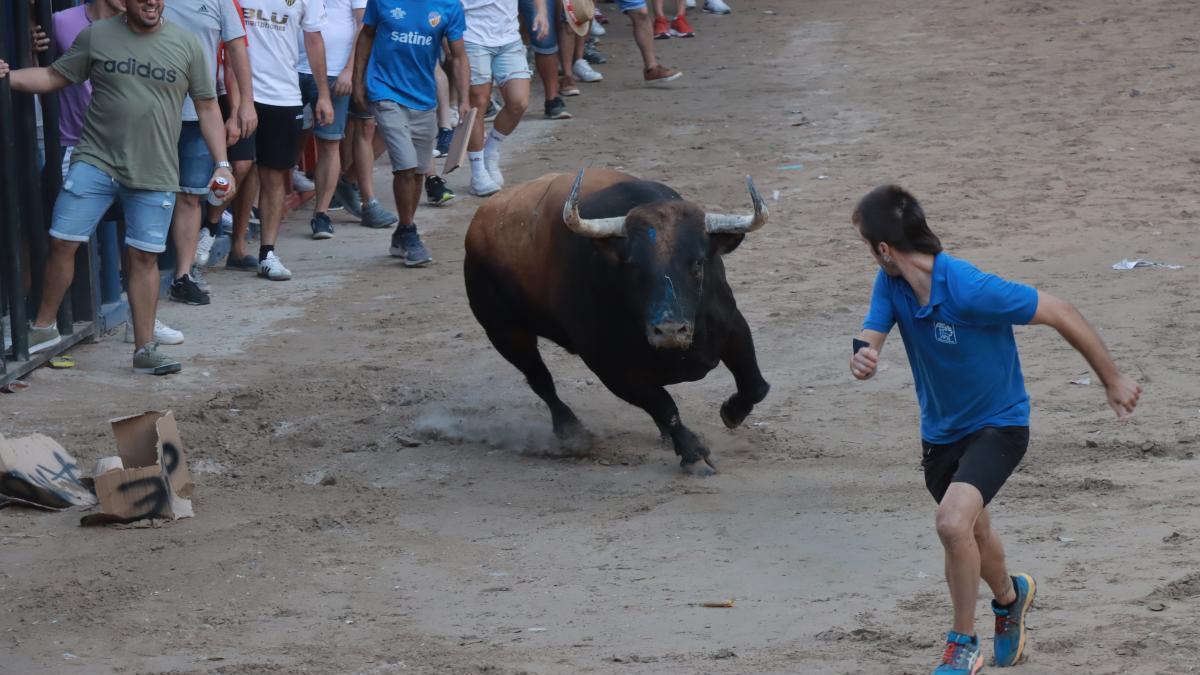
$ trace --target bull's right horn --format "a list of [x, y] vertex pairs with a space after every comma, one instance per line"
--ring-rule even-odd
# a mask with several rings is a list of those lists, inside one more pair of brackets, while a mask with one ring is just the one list
[[593, 219], [583, 219], [579, 213], [579, 195], [584, 174], [582, 169], [574, 182], [568, 198], [563, 208], [563, 222], [572, 231], [584, 237], [595, 238], [625, 237], [625, 217], [620, 217]]
[[706, 214], [706, 229], [711, 234], [743, 234], [757, 230], [766, 225], [768, 218], [768, 211], [766, 203], [757, 190], [752, 178], [747, 176], [747, 184], [754, 207], [754, 214], [750, 216], [729, 215], [710, 213]]

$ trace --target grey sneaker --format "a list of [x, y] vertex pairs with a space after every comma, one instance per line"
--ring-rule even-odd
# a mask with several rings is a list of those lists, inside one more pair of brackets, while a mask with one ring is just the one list
[[334, 190], [335, 194], [340, 200], [344, 204], [346, 212], [357, 218], [363, 218], [361, 194], [357, 186], [352, 185], [340, 177]]
[[398, 227], [392, 236], [390, 252], [391, 256], [402, 258], [405, 267], [419, 267], [426, 266], [434, 261], [422, 242], [415, 226], [407, 227]]
[[56, 326], [44, 327], [34, 327], [31, 322], [28, 335], [29, 353], [32, 354], [50, 348], [60, 343], [62, 339]]
[[361, 225], [371, 228], [380, 229], [389, 227], [397, 223], [398, 219], [397, 215], [389, 211], [382, 207], [377, 199], [373, 199], [367, 203], [362, 211], [361, 220]]
[[151, 342], [135, 352], [133, 356], [133, 369], [135, 373], [143, 374], [166, 375], [180, 372], [183, 368], [178, 361], [157, 351], [158, 347], [158, 342]]

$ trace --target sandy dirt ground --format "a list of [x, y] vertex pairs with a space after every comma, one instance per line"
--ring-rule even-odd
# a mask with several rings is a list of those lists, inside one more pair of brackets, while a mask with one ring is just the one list
[[[165, 380], [131, 376], [119, 337], [77, 349], [75, 371], [41, 371], [27, 392], [0, 398], [0, 429], [7, 434], [41, 431], [59, 439], [87, 466], [112, 449], [108, 418], [169, 405], [180, 419], [197, 485], [195, 518], [152, 529], [80, 529], [77, 514], [0, 511], [0, 671], [7, 673], [929, 673], [951, 615], [930, 501], [919, 473], [918, 418], [911, 377], [896, 335], [875, 381], [857, 384], [846, 371], [850, 339], [864, 311], [875, 268], [847, 222], [854, 200], [881, 181], [898, 181], [916, 192], [951, 252], [1073, 300], [1100, 329], [1119, 362], [1147, 388], [1133, 421], [1117, 424], [1098, 385], [1070, 384], [1089, 373], [1083, 360], [1049, 329], [1018, 329], [1034, 409], [1031, 452], [993, 507], [1014, 569], [1032, 572], [1041, 582], [1027, 660], [1012, 673], [1187, 673], [1200, 663], [1200, 357], [1192, 339], [1200, 327], [1195, 83], [1200, 76], [1193, 4], [1180, 0], [987, 1], [740, 0], [729, 18], [696, 14], [697, 39], [657, 43], [663, 60], [688, 74], [669, 91], [644, 90], [626, 25], [611, 23], [605, 81], [570, 103], [577, 120], [553, 124], [532, 113], [513, 141], [506, 172], [510, 182], [586, 165], [616, 167], [668, 183], [702, 204], [727, 211], [749, 209], [741, 176], [751, 172], [771, 200], [772, 222], [727, 259], [728, 276], [754, 333], [771, 394], [738, 431], [724, 430], [716, 410], [734, 386], [726, 370], [674, 390], [685, 422], [709, 441], [723, 469], [711, 479], [685, 478], [646, 415], [611, 396], [575, 358], [546, 348], [560, 391], [600, 440], [588, 458], [558, 457], [545, 408], [487, 342], [468, 311], [461, 278], [462, 237], [476, 203], [471, 197], [418, 216], [439, 264], [412, 272], [386, 256], [386, 234], [345, 223], [331, 242], [307, 241], [307, 218], [295, 217], [279, 249], [297, 277], [284, 285], [213, 271], [214, 304], [206, 309], [164, 304], [163, 317], [187, 332], [185, 372]], [[1110, 265], [1128, 256], [1182, 263], [1185, 269], [1114, 271]], [[981, 597], [978, 624], [990, 651], [990, 613]], [[730, 610], [701, 603], [734, 598]]]

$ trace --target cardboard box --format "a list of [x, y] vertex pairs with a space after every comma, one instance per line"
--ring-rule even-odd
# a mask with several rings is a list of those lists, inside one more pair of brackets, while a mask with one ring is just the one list
[[[120, 468], [112, 468], [95, 475], [94, 484], [101, 511], [81, 519], [84, 525], [130, 522], [143, 519], [177, 519], [193, 516], [190, 498], [194, 487], [187, 465], [186, 454], [172, 410], [148, 412], [111, 421], [117, 445]], [[101, 465], [116, 466], [110, 458], [101, 459]]]
[[74, 507], [95, 505], [96, 499], [81, 480], [76, 461], [59, 443], [44, 435], [37, 434], [23, 438], [7, 439], [0, 435], [0, 506], [11, 503], [52, 510], [63, 510]]

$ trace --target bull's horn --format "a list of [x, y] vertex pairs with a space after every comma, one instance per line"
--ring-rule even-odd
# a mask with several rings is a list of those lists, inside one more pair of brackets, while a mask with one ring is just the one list
[[710, 213], [706, 214], [706, 228], [709, 234], [742, 234], [755, 231], [766, 225], [768, 218], [768, 209], [765, 202], [755, 187], [752, 177], [747, 176], [747, 183], [754, 207], [754, 215], [750, 216], [731, 215]]
[[588, 238], [598, 238], [625, 237], [625, 218], [621, 217], [594, 219], [583, 219], [579, 213], [579, 195], [584, 174], [582, 169], [574, 182], [568, 198], [563, 208], [563, 221], [566, 226], [575, 233]]

